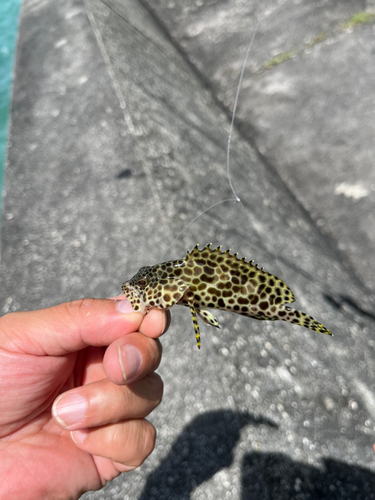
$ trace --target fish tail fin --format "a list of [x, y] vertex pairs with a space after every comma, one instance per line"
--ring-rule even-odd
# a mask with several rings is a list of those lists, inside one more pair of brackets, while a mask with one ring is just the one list
[[[292, 308], [288, 306], [284, 306], [281, 310], [278, 315], [278, 319], [295, 324], [299, 325], [305, 328], [321, 333], [332, 336], [332, 332], [314, 318], [303, 312]], [[286, 314], [280, 314], [280, 312], [284, 313]]]

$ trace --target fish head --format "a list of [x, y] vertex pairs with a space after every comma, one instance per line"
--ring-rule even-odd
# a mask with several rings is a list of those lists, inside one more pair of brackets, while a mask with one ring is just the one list
[[134, 311], [139, 311], [146, 314], [152, 307], [160, 309], [169, 309], [181, 299], [189, 284], [173, 273], [174, 267], [169, 274], [165, 270], [166, 263], [153, 266], [146, 266], [141, 268], [130, 280], [125, 282], [122, 286], [123, 293], [132, 305]]
[[152, 294], [153, 286], [152, 273], [149, 272], [152, 267], [146, 266], [139, 269], [139, 271], [129, 280], [122, 284], [122, 291], [131, 304], [134, 311], [138, 311], [146, 314], [153, 306], [148, 303], [152, 300], [153, 292]]

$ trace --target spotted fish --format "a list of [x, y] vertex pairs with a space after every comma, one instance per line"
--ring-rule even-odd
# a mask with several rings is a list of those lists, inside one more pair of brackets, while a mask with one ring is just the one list
[[131, 303], [134, 310], [146, 313], [153, 307], [160, 309], [169, 309], [176, 304], [188, 306], [192, 315], [198, 349], [200, 349], [200, 334], [197, 315], [207, 324], [220, 328], [217, 320], [207, 309], [221, 309], [259, 320], [281, 320], [299, 325], [311, 330], [331, 335], [330, 331], [315, 319], [303, 312], [294, 309], [287, 305], [295, 301], [294, 292], [280, 279], [254, 264], [254, 261], [248, 262], [244, 259], [238, 259], [237, 254], [230, 254], [230, 249], [223, 253], [220, 246], [213, 250], [210, 243], [200, 251], [198, 245], [182, 259], [143, 267], [129, 280], [122, 285], [122, 291]]

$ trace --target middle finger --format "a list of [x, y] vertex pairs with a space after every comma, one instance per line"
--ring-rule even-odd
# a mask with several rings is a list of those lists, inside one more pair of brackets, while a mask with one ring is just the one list
[[163, 381], [157, 373], [152, 373], [147, 375], [142, 379], [131, 384], [121, 386], [113, 384], [110, 380], [105, 379], [85, 385], [62, 394], [55, 400], [52, 410], [53, 415], [60, 426], [66, 430], [73, 430], [90, 427], [96, 427], [134, 418], [145, 418], [161, 401], [163, 390]]

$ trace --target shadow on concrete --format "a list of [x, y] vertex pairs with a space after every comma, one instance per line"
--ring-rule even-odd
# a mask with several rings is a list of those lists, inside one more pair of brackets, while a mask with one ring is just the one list
[[247, 425], [265, 425], [272, 428], [279, 427], [274, 422], [261, 416], [257, 417], [246, 412], [235, 412], [228, 410], [221, 410], [206, 413], [197, 417], [189, 424], [185, 428], [172, 447], [171, 451], [156, 470], [150, 474], [140, 500], [162, 500], [171, 499], [176, 500], [189, 499], [192, 492], [196, 487], [216, 474], [219, 470], [230, 466], [233, 460], [233, 451], [240, 437], [240, 430]]
[[[173, 445], [171, 451], [156, 470], [150, 474], [139, 500], [190, 500], [193, 492], [199, 485], [213, 477], [218, 471], [231, 465], [234, 457], [233, 451], [240, 437], [240, 430], [247, 425], [264, 425], [277, 430], [278, 425], [269, 419], [247, 413], [234, 412], [229, 410], [221, 410], [202, 414], [188, 424]], [[329, 459], [324, 460], [322, 467], [311, 466], [293, 461], [289, 456], [278, 453], [267, 453], [253, 452], [244, 455], [241, 468], [241, 500], [375, 500], [375, 474], [364, 468]]]
[[368, 306], [360, 304], [356, 302], [350, 297], [344, 294], [340, 294], [336, 297], [327, 294], [323, 294], [326, 301], [331, 304], [334, 308], [338, 310], [342, 310], [344, 305], [347, 305], [357, 313], [366, 317], [369, 319], [374, 320], [375, 318], [375, 313], [369, 310]]
[[331, 459], [324, 460], [323, 466], [319, 468], [296, 462], [286, 455], [274, 453], [250, 453], [244, 456], [242, 464], [242, 491], [241, 500], [300, 500], [304, 499], [315, 500], [375, 500], [375, 474], [368, 470], [358, 466], [353, 466]]

